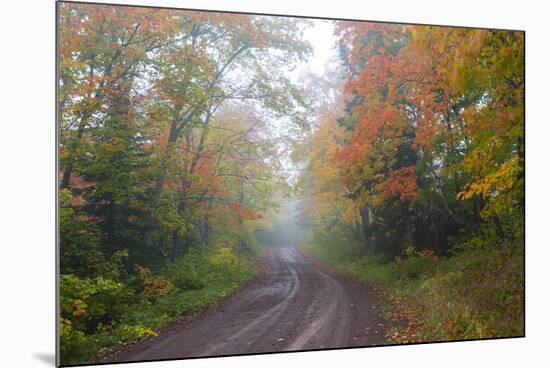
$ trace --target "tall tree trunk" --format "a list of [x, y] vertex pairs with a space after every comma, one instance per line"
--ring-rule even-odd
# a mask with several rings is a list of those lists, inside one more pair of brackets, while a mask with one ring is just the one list
[[178, 234], [177, 230], [174, 230], [172, 234], [172, 240], [173, 244], [171, 260], [173, 262], [175, 262], [177, 258], [181, 255], [182, 240], [183, 240], [181, 236]]
[[368, 207], [364, 206], [360, 211], [361, 220], [364, 237], [367, 253], [372, 253], [374, 249], [373, 246], [372, 241], [372, 237], [370, 231], [370, 211]]
[[[162, 164], [157, 174], [153, 191], [149, 204], [149, 208], [156, 209], [159, 205], [163, 187], [165, 182], [166, 174], [165, 168]], [[173, 117], [170, 127], [168, 141], [163, 153], [166, 155], [177, 140], [177, 135], [178, 125], [177, 118], [179, 114], [177, 109]], [[155, 221], [153, 216], [149, 216], [148, 218], [144, 236], [145, 247], [151, 247], [152, 239], [152, 232], [155, 225]]]
[[109, 202], [107, 210], [106, 229], [107, 246], [112, 249], [114, 248], [115, 218], [115, 207], [113, 199], [110, 199]]
[[210, 245], [210, 237], [211, 225], [210, 225], [208, 216], [204, 216], [201, 220], [201, 240], [204, 245]]
[[493, 223], [498, 237], [502, 240], [505, 239], [505, 234], [502, 227], [499, 217], [495, 214], [492, 218]]

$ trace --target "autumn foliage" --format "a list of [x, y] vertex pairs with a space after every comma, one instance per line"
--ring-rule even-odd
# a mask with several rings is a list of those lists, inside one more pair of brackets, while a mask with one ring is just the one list
[[388, 331], [388, 342], [403, 343], [524, 335], [523, 281], [525, 148], [524, 143], [524, 36], [523, 32], [357, 22], [336, 22], [336, 33], [343, 66], [341, 89], [331, 110], [321, 113], [309, 144], [309, 153], [306, 158], [308, 171], [302, 175], [302, 189], [308, 200], [304, 216], [310, 224], [306, 249], [342, 270], [364, 280], [376, 289], [387, 303], [386, 318], [397, 323]]
[[[523, 240], [524, 129], [523, 76], [524, 35], [520, 32], [463, 29], [457, 28], [392, 25], [355, 22], [338, 22], [335, 27], [346, 75], [339, 100], [339, 116], [326, 115], [321, 119], [311, 145], [327, 145], [323, 169], [316, 164], [318, 155], [313, 147], [310, 158], [311, 168], [320, 182], [311, 197], [317, 200], [329, 185], [334, 188], [333, 180], [338, 180], [341, 186], [339, 198], [332, 198], [333, 202], [352, 200], [356, 217], [334, 213], [345, 224], [351, 217], [362, 230], [352, 235], [359, 241], [366, 243], [366, 249], [393, 257], [408, 243], [444, 254], [451, 246], [449, 238], [485, 225], [492, 228], [500, 242]], [[332, 134], [325, 134], [331, 123]], [[339, 125], [344, 133], [338, 131], [334, 125]]]
[[[233, 290], [253, 275], [252, 262], [257, 253], [258, 243], [255, 236], [259, 221], [274, 205], [273, 194], [286, 186], [279, 178], [280, 158], [277, 152], [280, 139], [274, 131], [301, 126], [306, 108], [300, 89], [284, 74], [310, 54], [309, 43], [301, 38], [307, 22], [283, 18], [93, 4], [59, 3], [59, 150], [60, 228], [62, 324], [61, 360], [64, 365], [91, 362], [103, 348], [155, 334], [153, 330], [180, 316], [205, 306]], [[274, 129], [272, 116], [285, 119], [284, 126]], [[112, 316], [104, 308], [116, 308]]]

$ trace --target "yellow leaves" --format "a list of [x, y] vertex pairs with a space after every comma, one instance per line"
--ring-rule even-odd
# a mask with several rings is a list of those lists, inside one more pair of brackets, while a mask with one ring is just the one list
[[148, 274], [150, 273], [149, 269], [140, 265], [136, 264], [134, 268], [142, 284], [143, 288], [142, 297], [146, 299], [154, 299], [164, 295], [170, 294], [174, 290], [174, 286], [168, 277], [164, 276], [154, 276], [152, 277]]
[[150, 337], [158, 336], [158, 333], [154, 330], [148, 327], [137, 325], [135, 326], [123, 324], [118, 327], [117, 331], [120, 335], [124, 337], [129, 336], [135, 336], [139, 338]]
[[308, 158], [314, 185], [313, 191], [310, 196], [311, 201], [308, 202], [307, 212], [317, 217], [326, 216], [332, 217], [337, 215], [344, 223], [350, 223], [359, 220], [359, 215], [355, 205], [350, 199], [345, 196], [345, 190], [340, 172], [338, 155], [342, 147], [341, 143], [345, 141], [348, 134], [343, 128], [336, 123], [337, 115], [337, 111], [326, 111], [320, 115], [319, 125], [310, 143], [311, 146]]
[[230, 272], [234, 272], [239, 266], [240, 261], [238, 256], [234, 252], [232, 248], [228, 247], [218, 247], [215, 251], [209, 258], [209, 262], [214, 266], [229, 270]]
[[341, 220], [344, 223], [359, 223], [361, 220], [360, 214], [358, 210], [350, 203], [349, 205], [345, 206]]
[[160, 296], [166, 295], [172, 292], [174, 288], [174, 286], [170, 280], [170, 279], [164, 276], [156, 276], [151, 278], [144, 283], [144, 290], [142, 294], [143, 297], [150, 299], [158, 298]]
[[487, 218], [508, 204], [515, 193], [513, 193], [514, 187], [522, 184], [518, 181], [518, 177], [522, 169], [519, 160], [517, 154], [501, 165], [497, 169], [482, 176], [475, 177], [472, 182], [466, 185], [463, 191], [456, 196], [462, 200], [472, 199], [477, 194], [489, 202], [480, 214], [484, 217]]

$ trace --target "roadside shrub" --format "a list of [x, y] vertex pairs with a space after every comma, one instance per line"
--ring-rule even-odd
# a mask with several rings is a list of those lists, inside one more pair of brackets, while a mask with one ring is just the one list
[[385, 283], [389, 281], [392, 276], [389, 271], [387, 264], [384, 260], [384, 255], [368, 255], [361, 258], [357, 260], [352, 262], [349, 266], [349, 272], [356, 275], [375, 283]]
[[[62, 355], [62, 364], [73, 364], [93, 361], [96, 356], [111, 353], [113, 346], [156, 335], [158, 329], [181, 316], [193, 313], [227, 296], [251, 278], [255, 273], [255, 269], [248, 257], [241, 254], [231, 247], [218, 247], [214, 248], [196, 247], [188, 250], [186, 254], [174, 262], [166, 265], [153, 275], [149, 269], [139, 265], [135, 266], [137, 294], [125, 284], [107, 278], [80, 278], [74, 275], [62, 275], [62, 319], [61, 323]], [[112, 256], [113, 261], [107, 268], [112, 269], [111, 275], [116, 276], [118, 268], [126, 258], [124, 252]]]
[[97, 274], [97, 267], [105, 260], [100, 249], [100, 230], [96, 223], [90, 220], [90, 217], [82, 211], [80, 207], [73, 205], [74, 197], [70, 190], [64, 189], [59, 191], [60, 219], [60, 267], [61, 273], [68, 274], [76, 274], [80, 276], [92, 276]]
[[134, 294], [133, 290], [121, 283], [108, 279], [99, 276], [93, 279], [89, 278], [79, 278], [74, 275], [61, 275], [60, 279], [61, 301], [61, 318], [71, 322], [71, 327], [73, 330], [84, 331], [91, 333], [95, 332], [96, 327], [101, 323], [106, 324], [114, 321], [118, 321], [125, 310], [127, 305], [133, 301]]
[[234, 252], [232, 248], [228, 247], [220, 247], [215, 250], [209, 258], [209, 263], [223, 273], [232, 273], [239, 270], [240, 266], [240, 260], [238, 256]]
[[440, 259], [430, 250], [426, 250], [426, 249], [418, 251], [415, 247], [410, 246], [403, 249], [401, 256], [396, 257], [395, 261], [390, 266], [390, 271], [393, 277], [399, 280], [414, 280], [423, 277], [429, 277], [435, 274], [438, 265], [437, 262]]
[[62, 364], [69, 364], [86, 362], [95, 355], [101, 343], [103, 326], [108, 325], [117, 325], [119, 321], [126, 312], [128, 305], [135, 302], [134, 291], [122, 283], [101, 277], [91, 278], [81, 278], [71, 274], [60, 276], [61, 308], [60, 332]]
[[116, 250], [111, 256], [110, 259], [104, 261], [97, 265], [97, 269], [98, 273], [104, 277], [113, 280], [120, 281], [124, 280], [128, 278], [127, 272], [125, 268], [125, 263], [129, 256], [128, 249]]
[[69, 364], [81, 362], [94, 355], [97, 349], [97, 345], [94, 340], [88, 336], [82, 331], [74, 329], [72, 321], [61, 317], [60, 324], [60, 351], [62, 364]]
[[318, 229], [320, 231], [308, 231], [307, 240], [304, 246], [307, 250], [324, 259], [330, 259], [330, 262], [334, 264], [337, 263], [348, 264], [353, 261], [355, 261], [359, 258], [365, 256], [362, 245], [358, 242], [348, 238], [343, 230], [338, 228], [334, 228], [329, 231]]
[[168, 263], [161, 272], [162, 274], [167, 276], [177, 288], [184, 290], [194, 290], [206, 287], [210, 272], [210, 268], [207, 261], [207, 256], [203, 253], [207, 253], [194, 248], [191, 248], [186, 255], [178, 259], [174, 262]]
[[524, 316], [523, 303], [524, 285], [523, 252], [513, 245], [509, 244], [480, 250], [473, 250], [465, 252], [450, 259], [447, 266], [450, 272], [439, 271], [433, 281], [432, 294], [439, 299], [452, 302], [446, 307], [439, 310], [435, 309], [430, 317], [432, 326], [436, 326], [435, 319], [446, 321], [442, 324], [445, 338], [449, 339], [518, 336], [524, 333], [523, 327]]
[[150, 276], [150, 272], [148, 268], [136, 264], [135, 269], [137, 274], [142, 283], [143, 289], [141, 295], [143, 299], [153, 300], [161, 296], [168, 295], [174, 290], [174, 286], [168, 277], [162, 275], [158, 276]]
[[101, 325], [99, 329], [98, 328], [97, 338], [103, 346], [109, 346], [133, 341], [147, 337], [155, 336], [159, 335], [153, 329], [139, 324], [131, 325], [122, 323], [124, 324]]

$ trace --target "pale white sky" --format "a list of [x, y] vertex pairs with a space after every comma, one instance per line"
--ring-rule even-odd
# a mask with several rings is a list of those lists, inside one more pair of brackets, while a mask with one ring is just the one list
[[308, 67], [318, 74], [324, 73], [325, 64], [332, 58], [337, 56], [336, 52], [335, 43], [336, 39], [333, 34], [334, 28], [334, 24], [332, 21], [318, 20], [313, 20], [314, 26], [305, 30], [305, 37], [312, 43], [314, 50], [314, 56], [309, 60]]
[[304, 38], [308, 40], [312, 45], [314, 54], [309, 59], [307, 63], [298, 66], [292, 74], [298, 76], [309, 69], [319, 75], [325, 74], [325, 65], [333, 58], [337, 58], [335, 43], [336, 39], [333, 34], [334, 28], [334, 24], [332, 21], [318, 20], [310, 20], [313, 22], [313, 26], [304, 30]]
[[[290, 78], [299, 84], [302, 74], [312, 72], [321, 77], [326, 73], [334, 69], [330, 67], [340, 62], [336, 50], [336, 38], [334, 35], [334, 22], [325, 20], [311, 19], [313, 26], [308, 28], [304, 32], [304, 38], [311, 43], [313, 50], [313, 54], [306, 63], [300, 64], [290, 74]], [[299, 173], [299, 168], [295, 167], [289, 157], [282, 157], [281, 160], [287, 180], [290, 183], [296, 180]], [[281, 125], [275, 129], [279, 130], [285, 125]], [[328, 91], [317, 91], [322, 94]]]

